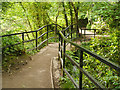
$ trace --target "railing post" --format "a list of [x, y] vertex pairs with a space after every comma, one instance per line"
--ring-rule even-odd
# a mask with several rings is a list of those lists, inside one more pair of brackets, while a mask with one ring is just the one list
[[37, 37], [38, 39], [37, 30], [36, 32], [36, 51], [37, 49]]
[[[77, 37], [77, 30], [76, 31], [76, 39]], [[75, 27], [77, 28], [77, 26]]]
[[[63, 45], [62, 46], [63, 43], [63, 38], [61, 36], [61, 48]], [[61, 59], [62, 57], [62, 48], [61, 50]]]
[[[61, 45], [62, 41], [62, 38], [59, 32], [59, 49], [60, 55], [58, 56], [60, 61], [61, 61], [62, 55], [62, 48], [61, 50], [62, 43]], [[60, 66], [61, 70], [61, 74], [63, 77], [63, 70], [62, 61]]]
[[57, 23], [55, 26], [55, 43], [57, 39]]
[[[61, 38], [59, 33], [59, 46], [58, 50], [60, 53], [60, 38]], [[58, 60], [60, 60], [60, 56], [58, 54]]]
[[82, 41], [82, 27], [81, 29], [81, 43]]
[[95, 39], [96, 28], [94, 31], [94, 37]]
[[79, 27], [77, 22], [77, 35], [79, 38]]
[[56, 27], [55, 26], [56, 30], [55, 28], [56, 31], [56, 35], [57, 33], [57, 24], [55, 25]]
[[[80, 48], [80, 62], [79, 63], [81, 68], [83, 68], [83, 52]], [[79, 82], [79, 89], [81, 90], [82, 88], [82, 72], [80, 70]]]
[[71, 40], [72, 42], [72, 37], [73, 25], [71, 25]]
[[[64, 43], [63, 52], [64, 52], [63, 57], [63, 68], [65, 68], [65, 58], [66, 46], [66, 41], [64, 39]], [[63, 71], [63, 76], [64, 78], [65, 74]], [[64, 37], [65, 35], [65, 30], [64, 32]]]
[[22, 41], [24, 47], [24, 31], [22, 34]]
[[[60, 58], [62, 58], [62, 53], [63, 55], [62, 51], [63, 53], [62, 49], [63, 43], [63, 38], [61, 36], [61, 57]], [[64, 70], [63, 72], [63, 67], [62, 65], [62, 69], [61, 72], [63, 76]], [[63, 64], [62, 61], [61, 63]], [[61, 59], [61, 60], [62, 60], [63, 59]]]
[[47, 47], [48, 45], [48, 24], [47, 26]]
[[85, 33], [86, 33], [84, 28], [84, 43], [85, 41]]

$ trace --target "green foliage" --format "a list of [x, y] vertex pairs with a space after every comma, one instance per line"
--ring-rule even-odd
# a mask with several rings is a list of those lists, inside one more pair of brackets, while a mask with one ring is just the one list
[[[99, 81], [107, 88], [118, 88], [120, 84], [119, 81], [120, 83], [120, 78], [118, 77], [118, 73], [113, 69], [110, 68], [106, 65], [102, 63], [98, 60], [97, 60], [88, 54], [84, 53], [83, 59], [84, 57], [83, 63], [84, 61], [83, 66], [83, 68], [88, 72], [95, 78]], [[78, 78], [79, 74], [79, 69], [72, 64], [69, 59], [66, 58], [66, 61], [65, 66], [67, 70], [77, 83], [79, 84], [79, 76]], [[97, 88], [84, 74], [83, 76], [83, 88]], [[67, 51], [67, 55], [68, 53], [78, 64], [79, 62], [78, 63], [79, 58], [78, 60], [79, 55], [79, 51], [77, 49], [76, 51], [72, 52], [74, 51]], [[68, 84], [69, 82], [71, 86], [69, 86], [69, 88], [73, 88], [73, 86], [71, 84], [73, 83], [71, 82], [67, 80], [68, 78], [67, 76], [63, 79], [67, 81], [66, 82], [68, 81]], [[67, 84], [65, 83], [61, 83], [63, 84], [61, 85], [66, 87]], [[91, 43], [88, 43], [84, 45], [88, 45]]]
[[116, 34], [112, 34], [112, 35], [109, 36], [111, 37], [101, 37], [101, 39], [96, 38], [91, 40], [92, 41], [83, 44], [85, 47], [98, 54], [110, 60], [111, 61], [115, 62], [115, 63], [120, 65], [119, 56], [119, 45], [118, 36], [117, 38]]
[[[67, 75], [65, 78], [61, 77], [60, 78], [60, 88], [67, 88], [71, 89], [71, 88], [75, 88], [73, 84], [72, 83], [68, 77], [67, 79]], [[73, 90], [74, 89], [72, 89], [72, 90]]]
[[12, 2], [2, 2], [2, 11], [5, 12], [9, 9], [7, 8], [11, 8], [14, 3]]
[[[84, 63], [86, 63], [86, 67], [85, 65], [84, 68], [87, 69], [87, 71], [91, 72], [92, 75], [96, 77], [96, 79], [97, 79], [108, 88], [116, 88], [120, 85], [119, 76], [118, 78], [119, 73], [112, 69], [107, 66], [94, 58], [87, 54], [85, 54], [84, 58], [84, 60], [85, 58]], [[92, 41], [85, 43], [83, 43], [83, 46], [87, 48], [101, 56], [104, 57], [113, 62], [120, 65], [119, 58], [120, 58], [119, 54], [119, 50], [118, 43], [120, 42], [118, 42], [116, 34], [112, 34], [112, 35], [109, 36], [111, 37], [101, 37], [101, 39], [97, 39], [99, 38], [92, 39]], [[89, 64], [89, 68], [88, 66]], [[91, 69], [92, 68], [94, 69]]]
[[[13, 46], [15, 44], [22, 41], [20, 39], [18, 36], [12, 35], [14, 36], [3, 37], [2, 40], [2, 47], [8, 46], [12, 46], [10, 47], [9, 47], [4, 50], [3, 51], [3, 56], [10, 55], [18, 55], [22, 53], [23, 51], [24, 53], [23, 49], [24, 51], [24, 48], [22, 44], [17, 45]], [[9, 34], [12, 32], [8, 32], [5, 34]]]
[[[100, 39], [96, 37], [97, 38], [92, 38], [92, 40], [87, 42], [83, 42], [82, 45], [82, 46], [99, 55], [115, 63], [120, 65], [120, 60], [119, 62], [120, 57], [119, 52], [120, 54], [119, 41], [119, 36], [120, 34], [118, 30], [116, 30], [118, 32], [110, 34], [100, 38]], [[83, 60], [84, 58], [83, 63], [84, 61], [83, 66], [84, 64], [83, 68], [87, 71], [95, 78], [99, 81], [107, 88], [119, 88], [120, 82], [119, 73], [117, 72], [113, 69], [112, 69], [108, 66], [103, 63], [102, 63], [98, 60], [89, 55], [90, 54], [84, 53]], [[75, 76], [77, 76], [79, 75], [79, 71], [66, 57], [66, 61], [65, 65], [67, 70], [73, 77], [76, 82], [78, 82], [79, 78]], [[78, 64], [79, 62], [79, 54], [80, 56], [79, 50], [78, 50], [74, 48], [73, 47], [72, 51], [67, 51], [65, 52], [71, 56], [71, 58], [73, 58]], [[96, 88], [96, 87], [84, 74], [83, 77], [83, 88]], [[114, 30], [116, 29], [112, 29]], [[74, 69], [75, 68], [77, 69]]]
[[[20, 38], [19, 37], [14, 35], [14, 36], [3, 37], [2, 40], [2, 47], [10, 46], [8, 47], [3, 49], [2, 51], [2, 55], [3, 59], [2, 62], [3, 68], [9, 68], [7, 67], [11, 64], [12, 64], [16, 63], [14, 61], [15, 57], [18, 57], [16, 56], [21, 55], [25, 53], [24, 46], [21, 44], [17, 45], [13, 45], [19, 42], [21, 42]], [[6, 34], [11, 34], [10, 30], [9, 32], [6, 32]]]
[[104, 25], [103, 24], [101, 28], [109, 28], [107, 27], [112, 28], [118, 28], [119, 26], [119, 21], [120, 17], [119, 16], [120, 12], [120, 8], [117, 8], [120, 6], [120, 2], [113, 2], [115, 3], [106, 2], [102, 3], [104, 2], [99, 3], [99, 2], [93, 3], [94, 7], [93, 5], [91, 16], [92, 14], [92, 19], [96, 21], [99, 21], [100, 24], [99, 17], [102, 22], [104, 21], [105, 24]]
[[[108, 59], [109, 60], [114, 62], [120, 64], [120, 60], [119, 62], [120, 56], [120, 46], [119, 48], [120, 43], [120, 39], [119, 22], [120, 18], [119, 16], [120, 12], [120, 8], [118, 8], [120, 4], [120, 2], [73, 2], [73, 6], [71, 3], [71, 8], [73, 15], [73, 23], [75, 23], [76, 22], [74, 6], [76, 7], [79, 6], [78, 15], [78, 19], [83, 19], [88, 18], [89, 22], [88, 24], [88, 28], [91, 28], [104, 29], [105, 34], [107, 34], [111, 36], [109, 37], [103, 37], [100, 39], [96, 38], [91, 41], [86, 43], [82, 43], [83, 46], [87, 48], [96, 53]], [[56, 23], [65, 26], [65, 23], [63, 9], [61, 2], [20, 2], [3, 2], [2, 5], [1, 26], [3, 32], [2, 35], [7, 34], [18, 32], [31, 31], [39, 29], [42, 26], [47, 24]], [[114, 88], [119, 88], [120, 84], [120, 80], [115, 71], [102, 63], [94, 58], [85, 53], [84, 54], [84, 68], [103, 84], [107, 87]], [[10, 47], [7, 48], [3, 50], [3, 66], [7, 68], [11, 63], [13, 64], [15, 63], [14, 59], [19, 55], [25, 53], [24, 47], [26, 49], [31, 49], [35, 47], [35, 42], [31, 42], [33, 43], [25, 43], [24, 46], [21, 44]], [[10, 36], [9, 38], [7, 37], [3, 37], [2, 40], [2, 45], [3, 47], [7, 45], [12, 45], [16, 43], [21, 42], [21, 40], [19, 36]], [[78, 82], [78, 75], [79, 71], [76, 67], [72, 65], [70, 61], [66, 58], [66, 65], [68, 72], [74, 76], [73, 78]], [[79, 54], [79, 50], [74, 50], [72, 51], [67, 51], [68, 54], [78, 63], [79, 63], [79, 59], [78, 58]], [[65, 77], [66, 78], [62, 78], [62, 87], [65, 88], [74, 88], [69, 79]], [[84, 80], [83, 81], [83, 86], [84, 88], [88, 88], [95, 87], [93, 83], [89, 81], [90, 80], [83, 75]], [[70, 7], [69, 9], [69, 2], [67, 2], [63, 3], [65, 4], [66, 14], [68, 19], [69, 25], [71, 21]], [[35, 39], [35, 33], [31, 33], [33, 34], [24, 34], [26, 35], [25, 40], [34, 39]], [[45, 34], [44, 37], [40, 38], [37, 43], [40, 43], [47, 38]], [[42, 33], [46, 32], [46, 29], [42, 29], [42, 30], [38, 32], [39, 37]], [[26, 53], [33, 54], [37, 52], [38, 51], [34, 50], [30, 51], [32, 52], [28, 52]], [[56, 41], [56, 39], [53, 39], [48, 42], [52, 42]], [[54, 33], [51, 33], [49, 36], [53, 37]], [[103, 32], [101, 31], [96, 31], [101, 34]], [[43, 47], [47, 44], [46, 43], [41, 46]], [[72, 35], [75, 36], [75, 34]]]

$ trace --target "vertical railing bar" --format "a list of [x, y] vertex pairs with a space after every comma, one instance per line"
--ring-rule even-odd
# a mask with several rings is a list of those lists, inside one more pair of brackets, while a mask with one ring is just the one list
[[36, 51], [37, 49], [37, 42], [38, 38], [37, 40], [38, 35], [37, 34], [37, 30], [36, 33]]
[[82, 41], [82, 27], [81, 29], [81, 43]]
[[[96, 28], [95, 30], [95, 34], [93, 35], [96, 35]], [[94, 37], [95, 39], [95, 36]]]
[[77, 25], [76, 27], [76, 39], [77, 37]]
[[[59, 32], [59, 46], [60, 56], [58, 52], [59, 60], [61, 60], [62, 56], [62, 49], [60, 48], [62, 45], [61, 46], [62, 38], [60, 34]], [[63, 66], [62, 61], [60, 66], [61, 70], [61, 75], [63, 75]]]
[[24, 46], [24, 33], [22, 33], [22, 42]]
[[[72, 40], [73, 35], [72, 37], [73, 28], [73, 25], [71, 25], [71, 42]], [[70, 44], [70, 47], [72, 47], [72, 44]]]
[[59, 33], [59, 35], [59, 52], [60, 50], [60, 40], [61, 38]]
[[23, 48], [24, 46], [24, 31], [22, 34], [22, 38]]
[[84, 30], [84, 43], [85, 41], [85, 28]]
[[81, 35], [82, 33], [82, 27], [81, 29]]
[[57, 23], [55, 26], [55, 43], [57, 40]]
[[[59, 45], [58, 50], [60, 53], [60, 33], [59, 36]], [[58, 60], [60, 60], [60, 56], [58, 52]]]
[[[61, 48], [63, 43], [62, 42], [63, 42], [63, 38], [61, 37]], [[61, 50], [61, 59], [62, 57], [62, 48]]]
[[47, 26], [47, 47], [48, 45], [48, 24]]
[[[79, 63], [81, 68], [83, 68], [83, 51], [80, 49], [79, 48], [80, 52], [80, 59]], [[79, 89], [81, 90], [82, 88], [82, 72], [80, 70], [79, 82]]]
[[79, 28], [77, 23], [77, 35], [79, 38]]
[[[38, 43], [42, 42], [40, 37], [38, 42]], [[37, 32], [39, 32], [38, 35], [40, 36], [40, 31]]]
[[[63, 44], [63, 38], [61, 36], [61, 48]], [[61, 49], [61, 55], [60, 59], [63, 57], [62, 52], [62, 47]], [[63, 67], [62, 65], [62, 69], [61, 72], [63, 76], [64, 70], [63, 72]], [[63, 66], [63, 63], [62, 64]]]
[[[65, 57], [66, 45], [66, 41], [64, 39], [64, 45], [63, 49], [64, 47], [63, 52], [64, 52], [63, 55], [63, 68], [65, 68]], [[65, 74], [63, 71], [63, 76], [64, 78]], [[65, 35], [65, 30], [64, 32], [64, 37]]]
[[94, 39], [95, 37], [95, 29], [94, 31]]
[[72, 37], [73, 25], [71, 25], [71, 40], [72, 42]]

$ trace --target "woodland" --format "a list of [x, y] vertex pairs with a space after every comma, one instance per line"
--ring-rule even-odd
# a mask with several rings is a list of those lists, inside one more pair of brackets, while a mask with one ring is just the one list
[[[82, 28], [80, 27], [91, 29], [101, 29], [95, 32], [99, 35], [107, 35], [110, 37], [93, 38], [89, 41], [80, 43], [82, 46], [99, 55], [113, 62], [118, 65], [120, 65], [120, 7], [120, 2], [2, 2], [1, 23], [1, 29], [0, 36], [9, 34], [18, 33], [37, 30], [41, 27], [45, 25], [52, 24], [57, 24], [65, 28], [72, 24], [79, 23], [79, 27]], [[97, 60], [86, 53], [84, 53], [84, 66], [85, 70], [89, 72], [92, 75], [106, 87], [109, 88], [120, 88], [120, 76], [119, 72], [118, 72]], [[35, 50], [28, 52], [26, 50], [31, 48], [35, 46], [33, 40], [32, 44], [28, 42], [28, 43], [23, 46], [23, 44], [20, 44], [15, 46], [9, 47], [2, 49], [2, 65], [3, 71], [7, 72], [10, 68], [16, 64], [17, 57], [18, 57], [25, 54], [32, 55], [39, 51], [40, 50]], [[18, 42], [22, 42], [22, 41], [21, 37], [16, 35], [16, 36], [5, 37], [1, 38], [2, 44], [0, 44], [0, 48], [4, 47], [7, 45], [12, 45]], [[70, 61], [66, 59], [66, 65], [67, 69], [73, 76], [76, 82], [78, 83], [79, 79], [77, 76], [79, 71], [76, 67], [72, 65]], [[63, 77], [60, 77], [60, 87], [63, 88], [74, 88], [74, 86], [67, 76]], [[96, 87], [87, 77], [83, 75], [84, 80], [83, 81], [83, 88], [96, 88]], [[76, 62], [79, 62], [78, 58], [79, 54], [79, 50], [78, 52], [74, 47], [71, 51], [67, 50], [66, 52], [73, 58], [74, 58]], [[25, 39], [28, 40], [35, 38], [35, 34], [34, 32], [32, 33], [26, 33], [25, 35]], [[45, 32], [46, 32], [46, 29], [42, 29], [39, 33], [39, 35], [40, 35]], [[48, 42], [55, 42], [55, 39], [53, 39]], [[44, 40], [46, 36], [45, 36], [40, 40], [42, 41]], [[54, 34], [52, 33], [49, 35], [53, 36]], [[44, 47], [45, 45], [41, 46]]]

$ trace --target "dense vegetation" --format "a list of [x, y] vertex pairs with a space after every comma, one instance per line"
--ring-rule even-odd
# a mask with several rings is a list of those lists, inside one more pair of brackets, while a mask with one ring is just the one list
[[[111, 36], [109, 37], [93, 38], [91, 41], [87, 42], [83, 42], [82, 45], [92, 51], [106, 58], [111, 61], [115, 62], [115, 63], [120, 65], [120, 22], [119, 24], [120, 16], [119, 18], [120, 12], [120, 2], [3, 2], [2, 5], [1, 23], [1, 27], [2, 33], [1, 31], [0, 35], [3, 35], [15, 33], [29, 31], [33, 31], [38, 29], [42, 26], [49, 24], [58, 24], [62, 26], [62, 27], [66, 27], [70, 25], [75, 23], [79, 23], [81, 27], [85, 27], [87, 23], [87, 28], [93, 28], [100, 29], [102, 30], [97, 30], [97, 34], [107, 35]], [[120, 79], [118, 76], [118, 72], [116, 72], [112, 69], [95, 59], [87, 54], [84, 54], [84, 68], [89, 72], [104, 85], [109, 88], [120, 88]], [[17, 46], [12, 46], [9, 48], [5, 48], [2, 53], [3, 59], [2, 63], [4, 68], [8, 68], [10, 64], [14, 64], [13, 59], [19, 55], [21, 55], [27, 53], [34, 53], [35, 51], [30, 52], [26, 52], [26, 50], [31, 48], [35, 46], [35, 42], [31, 42], [33, 43], [28, 43], [23, 46], [23, 44], [15, 45]], [[21, 36], [17, 35], [16, 36], [4, 37], [2, 39], [2, 47], [6, 46], [7, 45], [12, 45], [18, 42], [22, 42], [22, 40]], [[79, 70], [70, 63], [70, 61], [67, 61], [67, 65], [69, 73], [71, 73], [74, 77], [74, 78], [78, 83], [78, 74]], [[89, 81], [89, 79], [84, 76], [85, 77], [83, 81], [84, 85], [83, 87], [86, 88], [95, 88], [94, 84]], [[79, 52], [73, 48], [72, 51], [68, 51], [67, 53], [78, 62], [78, 60]], [[65, 88], [65, 87], [72, 88], [74, 87], [67, 77], [66, 77], [61, 79], [65, 82], [63, 82], [62, 87]], [[35, 33], [30, 33], [32, 34], [26, 34], [25, 40], [35, 39]], [[39, 33], [39, 35], [40, 35], [45, 32], [46, 32], [46, 29], [42, 29]], [[44, 40], [45, 37], [41, 38], [40, 42]], [[84, 25], [83, 22], [87, 22]], [[55, 35], [52, 32], [51, 35]]]

